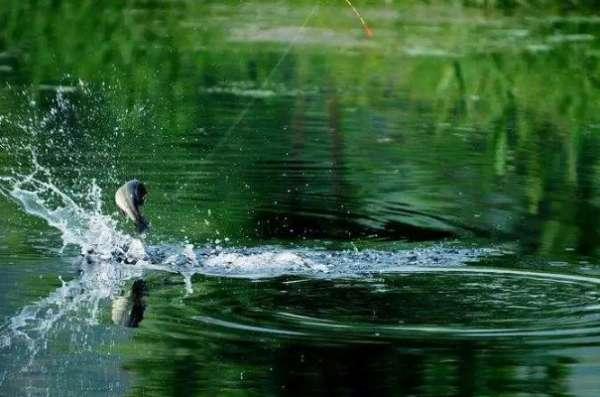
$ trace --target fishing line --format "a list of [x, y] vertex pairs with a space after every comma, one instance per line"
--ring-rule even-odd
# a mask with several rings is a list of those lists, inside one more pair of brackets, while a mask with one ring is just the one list
[[350, 6], [352, 10], [359, 19], [362, 24], [366, 34], [370, 39], [373, 35], [372, 31], [358, 10], [352, 3], [350, 0], [345, 0], [348, 5]]
[[[259, 86], [262, 89], [268, 84], [275, 72], [283, 62], [300, 37], [311, 18], [312, 18], [319, 8], [319, 4], [316, 4], [311, 10], [311, 11], [305, 18], [302, 24], [298, 29], [292, 40], [271, 70], [263, 81]], [[246, 116], [255, 103], [258, 98], [253, 98], [239, 114], [237, 118], [231, 126], [227, 130], [213, 149], [213, 153], [217, 151], [225, 142], [234, 130]]]
[[[259, 86], [262, 89], [268, 84], [275, 72], [283, 62], [297, 42], [304, 31], [307, 25], [319, 8], [319, 4], [316, 4], [305, 18], [303, 22], [296, 32], [293, 38], [267, 76]], [[252, 98], [245, 108], [241, 111], [236, 119], [219, 140], [213, 149], [213, 153], [223, 146], [235, 128], [237, 128], [242, 121], [256, 102], [257, 98]], [[344, 0], [351, 8], [354, 13], [359, 19], [365, 31], [366, 35], [370, 38], [374, 35], [372, 31], [358, 10], [350, 0]]]

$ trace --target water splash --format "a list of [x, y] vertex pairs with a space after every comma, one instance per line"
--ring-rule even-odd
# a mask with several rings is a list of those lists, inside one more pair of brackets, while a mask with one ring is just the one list
[[56, 185], [49, 169], [39, 164], [35, 150], [29, 146], [34, 171], [25, 175], [17, 173], [13, 176], [0, 177], [0, 193], [21, 205], [26, 212], [44, 220], [52, 227], [60, 231], [62, 236], [63, 249], [69, 244], [80, 246], [83, 252], [92, 249], [97, 252], [111, 252], [120, 241], [124, 245], [129, 245], [130, 237], [116, 231], [115, 221], [102, 213], [102, 191], [93, 179], [88, 189], [82, 196], [83, 201], [89, 204], [88, 208], [79, 204]]
[[[197, 274], [222, 277], [269, 278], [285, 275], [299, 275], [315, 278], [364, 278], [370, 275], [393, 271], [400, 266], [458, 266], [494, 253], [495, 250], [446, 247], [442, 245], [394, 252], [374, 251], [357, 251], [339, 252], [310, 249], [289, 249], [272, 246], [252, 248], [223, 248], [219, 246], [196, 248], [192, 244], [146, 246], [142, 240], [119, 231], [116, 220], [104, 211], [102, 190], [96, 180], [76, 171], [77, 187], [69, 184], [74, 179], [46, 166], [42, 159], [53, 156], [53, 164], [66, 164], [74, 169], [84, 165], [82, 157], [70, 154], [71, 146], [61, 146], [69, 136], [69, 127], [60, 122], [63, 113], [73, 111], [71, 104], [59, 94], [56, 107], [51, 108], [48, 114], [15, 121], [11, 124], [26, 134], [24, 140], [2, 141], [19, 159], [20, 169], [8, 171], [8, 175], [0, 176], [0, 195], [17, 203], [27, 213], [43, 220], [61, 233], [62, 247], [59, 254], [64, 255], [66, 246], [77, 247], [81, 253], [75, 260], [80, 273], [77, 278], [66, 281], [59, 277], [61, 286], [44, 298], [26, 306], [0, 327], [0, 354], [7, 352], [11, 360], [0, 369], [0, 385], [24, 372], [44, 370], [44, 364], [36, 358], [49, 349], [54, 341], [65, 337], [78, 340], [78, 349], [92, 349], [92, 344], [86, 339], [91, 330], [101, 326], [100, 318], [105, 307], [112, 304], [113, 320], [120, 317], [119, 308], [125, 308], [122, 297], [130, 282], [151, 272], [167, 272], [181, 275], [185, 288], [182, 293], [193, 294], [192, 278]], [[97, 148], [97, 152], [110, 152], [110, 146]]]
[[61, 331], [70, 316], [76, 314], [84, 322], [77, 327], [97, 325], [101, 302], [112, 299], [120, 294], [126, 281], [141, 275], [141, 269], [133, 266], [116, 266], [110, 258], [116, 255], [127, 257], [130, 247], [134, 246], [135, 239], [118, 231], [114, 220], [102, 213], [101, 189], [92, 181], [88, 191], [82, 195], [90, 206], [84, 207], [62, 191], [54, 182], [50, 171], [38, 163], [34, 150], [30, 148], [32, 156], [33, 171], [27, 175], [18, 174], [0, 178], [0, 194], [19, 203], [27, 213], [43, 219], [52, 227], [61, 232], [63, 247], [73, 245], [81, 248], [80, 277], [66, 282], [59, 276], [61, 286], [45, 298], [23, 308], [0, 328], [0, 350], [11, 349], [26, 351], [12, 356], [19, 357], [7, 365], [11, 372], [20, 372], [35, 369], [34, 360], [39, 352], [48, 348], [48, 342], [54, 334]]
[[19, 203], [27, 213], [45, 220], [51, 226], [61, 232], [63, 247], [73, 245], [79, 247], [81, 254], [77, 261], [80, 271], [79, 278], [66, 282], [61, 280], [62, 285], [44, 299], [25, 307], [0, 329], [0, 349], [6, 349], [17, 345], [24, 346], [28, 354], [22, 356], [24, 362], [13, 362], [13, 370], [23, 371], [33, 367], [37, 353], [48, 348], [48, 342], [71, 315], [80, 316], [86, 326], [97, 326], [102, 304], [120, 298], [128, 281], [141, 277], [148, 272], [159, 271], [182, 275], [187, 295], [193, 292], [192, 277], [197, 274], [226, 277], [267, 278], [285, 275], [303, 275], [311, 277], [364, 277], [368, 274], [385, 272], [402, 265], [417, 264], [421, 266], [456, 266], [489, 254], [494, 250], [446, 248], [442, 246], [396, 252], [363, 251], [337, 252], [303, 249], [287, 249], [271, 246], [252, 248], [237, 248], [207, 247], [196, 250], [192, 244], [145, 246], [142, 241], [119, 231], [114, 218], [103, 213], [102, 190], [92, 181], [86, 193], [80, 196], [82, 205], [57, 185], [50, 170], [38, 162], [35, 150], [31, 149], [33, 171], [28, 174], [18, 174], [0, 178], [0, 193]]
[[[85, 84], [81, 83], [67, 92], [62, 88], [56, 90], [55, 97], [50, 100], [50, 108], [44, 112], [29, 92], [22, 92], [20, 96], [25, 102], [17, 115], [0, 116], [0, 126], [3, 131], [0, 147], [15, 168], [1, 168], [0, 185], [0, 196], [15, 202], [27, 213], [44, 220], [61, 234], [62, 246], [59, 252], [63, 256], [67, 246], [79, 248], [81, 256], [76, 260], [80, 273], [75, 279], [65, 281], [58, 275], [61, 285], [46, 297], [26, 306], [0, 326], [0, 356], [7, 355], [0, 367], [0, 385], [18, 379], [23, 372], [43, 372], [46, 364], [36, 358], [48, 349], [53, 341], [76, 340], [81, 350], [92, 349], [87, 330], [98, 328], [104, 304], [121, 295], [127, 281], [140, 276], [143, 272], [140, 267], [118, 265], [114, 258], [126, 260], [134, 254], [132, 247], [136, 246], [136, 239], [117, 230], [115, 219], [104, 213], [102, 191], [93, 174], [105, 181], [113, 178], [111, 167], [101, 167], [102, 173], [98, 172], [98, 163], [106, 164], [122, 132], [117, 129], [107, 134], [94, 134], [92, 130], [102, 117], [101, 111], [87, 112], [82, 117], [81, 110], [67, 96], [79, 92], [87, 101], [90, 96]], [[47, 168], [43, 162], [61, 165], [56, 169]], [[112, 138], [111, 146], [105, 144]], [[84, 147], [94, 150], [80, 150]]]

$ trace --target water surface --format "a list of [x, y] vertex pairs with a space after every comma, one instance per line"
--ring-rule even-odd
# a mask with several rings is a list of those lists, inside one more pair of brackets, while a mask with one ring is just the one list
[[[598, 74], [600, 17], [589, 9], [478, 8], [446, 3], [359, 4], [375, 35], [369, 39], [345, 2], [128, 2], [45, 2], [9, 1], [0, 19], [0, 395], [240, 395], [597, 396], [600, 389], [600, 278], [597, 219], [600, 214]], [[153, 228], [141, 239], [117, 212], [112, 195], [122, 182], [135, 177], [147, 183], [150, 193], [146, 211]], [[136, 329], [123, 326], [133, 303], [128, 297], [137, 279], [145, 280], [147, 291], [145, 317]]]

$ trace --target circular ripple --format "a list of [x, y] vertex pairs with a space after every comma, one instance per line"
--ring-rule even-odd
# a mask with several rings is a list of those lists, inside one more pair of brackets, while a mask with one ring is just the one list
[[600, 279], [585, 276], [479, 267], [438, 267], [434, 268], [405, 266], [372, 279], [323, 280], [305, 279], [266, 281], [258, 284], [255, 296], [250, 300], [243, 294], [217, 298], [212, 296], [214, 305], [203, 306], [201, 315], [193, 317], [209, 328], [217, 328], [222, 334], [246, 332], [277, 336], [321, 338], [329, 340], [381, 340], [415, 338], [510, 338], [521, 337], [552, 341], [568, 337], [571, 344], [577, 342], [578, 337], [600, 337]]

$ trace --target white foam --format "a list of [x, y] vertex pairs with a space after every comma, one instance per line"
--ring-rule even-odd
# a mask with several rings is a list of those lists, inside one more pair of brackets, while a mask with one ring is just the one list
[[204, 262], [204, 272], [210, 274], [234, 274], [250, 277], [274, 277], [286, 274], [309, 273], [329, 273], [331, 265], [316, 262], [298, 252], [287, 250], [277, 251], [277, 248], [269, 247], [274, 251], [254, 253], [256, 252], [222, 252], [212, 257], [207, 258]]

